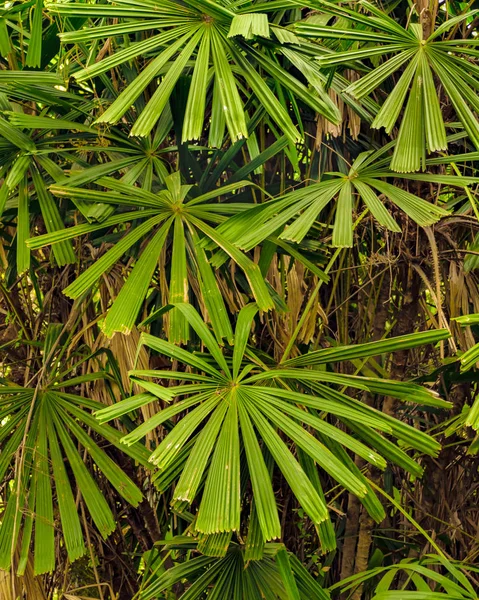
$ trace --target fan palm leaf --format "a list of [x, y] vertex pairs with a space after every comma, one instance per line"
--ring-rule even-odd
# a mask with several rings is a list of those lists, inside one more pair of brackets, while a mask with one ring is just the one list
[[[133, 5], [128, 1], [107, 5], [86, 5], [75, 3], [52, 3], [48, 5], [49, 11], [65, 16], [89, 15], [92, 19], [113, 16], [125, 19], [121, 25], [103, 25], [97, 35], [106, 36], [160, 29], [159, 33], [73, 73], [76, 80], [80, 82], [93, 78], [124, 62], [148, 53], [152, 58], [131, 83], [99, 118], [98, 122], [116, 123], [162, 71], [164, 75], [150, 100], [136, 119], [130, 135], [144, 136], [149, 133], [165, 108], [176, 83], [192, 61], [194, 65], [183, 127], [182, 139], [199, 139], [205, 120], [205, 102], [209, 89], [214, 89], [232, 141], [248, 137], [247, 122], [242, 94], [243, 81], [247, 84], [257, 102], [265, 106], [272, 120], [293, 142], [299, 139], [300, 135], [287, 109], [261, 74], [262, 70], [295, 97], [299, 97], [314, 110], [336, 123], [340, 118], [338, 110], [320, 84], [316, 86], [314, 93], [278, 63], [273, 56], [275, 50], [280, 51], [281, 44], [270, 39], [268, 13], [250, 13], [225, 1], [207, 1], [167, 2], [162, 4], [161, 17], [147, 0]], [[82, 30], [60, 34], [64, 43], [76, 43], [86, 38]], [[292, 10], [297, 4], [290, 2]]]
[[[330, 388], [330, 384], [365, 390], [427, 405], [446, 406], [435, 394], [415, 384], [339, 374], [290, 366], [265, 369], [247, 347], [250, 329], [258, 307], [247, 305], [238, 316], [232, 356], [220, 346], [195, 310], [190, 305], [180, 304], [175, 307], [181, 311], [208, 351], [206, 355], [197, 355], [148, 334], [142, 334], [141, 343], [200, 372], [196, 375], [171, 371], [132, 371], [132, 379], [150, 393], [151, 397], [141, 396], [140, 402], [145, 404], [165, 395], [165, 391], [178, 399], [127, 435], [123, 440], [126, 444], [138, 442], [148, 432], [177, 415], [182, 417], [151, 455], [150, 460], [161, 473], [172, 467], [187, 443], [198, 432], [173, 494], [173, 502], [179, 509], [193, 502], [204, 484], [195, 526], [198, 531], [208, 534], [240, 530], [240, 452], [244, 449], [251, 479], [258, 518], [265, 541], [281, 536], [275, 499], [260, 444], [270, 453], [304, 510], [317, 526], [330, 518], [324, 500], [279, 433], [281, 432], [325, 471], [353, 494], [358, 496], [375, 519], [381, 520], [383, 511], [366, 479], [347, 456], [343, 457], [334, 446], [349, 448], [379, 468], [384, 468], [387, 460], [398, 460], [419, 475], [421, 470], [402, 450], [382, 437], [380, 432], [387, 432], [407, 441], [411, 447], [435, 456], [439, 448], [436, 441], [408, 426], [386, 416]], [[102, 423], [138, 406], [138, 400], [134, 397], [95, 413]], [[365, 428], [365, 444], [327, 422], [324, 418], [327, 413], [351, 424], [354, 431]], [[169, 379], [187, 382], [167, 389], [144, 378], [161, 378], [167, 375]], [[420, 342], [421, 334], [413, 338], [390, 340], [396, 349]], [[355, 351], [376, 354], [382, 347], [371, 343], [368, 348], [357, 347]], [[444, 331], [425, 334], [425, 340], [437, 340], [449, 335]]]
[[[350, 25], [343, 29], [306, 21], [295, 24], [294, 31], [303, 36], [308, 36], [317, 40], [328, 39], [345, 40], [358, 43], [358, 49], [332, 52], [318, 57], [319, 64], [324, 68], [359, 62], [358, 70], [368, 72], [362, 78], [348, 86], [345, 91], [355, 98], [360, 99], [370, 94], [395, 73], [405, 67], [399, 79], [374, 119], [371, 127], [378, 128], [384, 127], [387, 133], [391, 132], [405, 107], [391, 164], [392, 171], [411, 172], [425, 169], [426, 151], [435, 152], [447, 149], [446, 130], [434, 77], [440, 82], [459, 119], [475, 147], [479, 149], [479, 124], [474, 114], [478, 108], [476, 91], [478, 87], [477, 68], [468, 58], [476, 55], [477, 40], [471, 37], [465, 43], [441, 39], [454, 27], [474, 15], [476, 11], [468, 11], [441, 24], [425, 40], [421, 25], [411, 20], [405, 29], [372, 3], [362, 0], [359, 4], [369, 15], [327, 2], [318, 3], [322, 11], [345, 20]], [[362, 62], [371, 57], [384, 59], [379, 66], [368, 71]]]
[[[44, 344], [44, 368], [48, 373], [41, 385], [34, 387], [22, 387], [3, 380], [0, 389], [0, 407], [2, 422], [0, 433], [2, 452], [0, 463], [0, 478], [15, 469], [14, 485], [8, 496], [0, 530], [0, 568], [9, 570], [12, 552], [22, 531], [19, 571], [26, 566], [31, 540], [34, 544], [34, 572], [40, 574], [53, 571], [55, 566], [55, 529], [61, 529], [69, 558], [72, 562], [84, 554], [86, 550], [74, 489], [79, 492], [100, 534], [106, 538], [116, 527], [111, 509], [97, 483], [85, 464], [83, 453], [95, 464], [95, 468], [117, 491], [125, 500], [135, 506], [142, 500], [142, 492], [93, 438], [91, 431], [116, 448], [123, 447], [120, 443], [121, 434], [112, 427], [100, 425], [92, 416], [92, 411], [101, 407], [102, 403], [66, 392], [65, 388], [77, 386], [108, 375], [101, 372], [69, 379], [55, 360], [62, 347], [57, 345], [56, 352], [52, 343], [61, 332], [61, 326], [50, 324]], [[147, 467], [148, 452], [143, 446], [136, 445], [123, 450], [132, 458]], [[20, 447], [21, 461], [17, 460]]]

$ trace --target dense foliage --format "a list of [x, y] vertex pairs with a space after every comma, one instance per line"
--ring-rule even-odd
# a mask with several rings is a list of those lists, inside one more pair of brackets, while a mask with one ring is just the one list
[[437, 600], [477, 599], [479, 402], [477, 395], [479, 300], [477, 275], [479, 248], [479, 6], [476, 1], [168, 0], [12, 0], [0, 3], [0, 593], [1, 599], [272, 600]]

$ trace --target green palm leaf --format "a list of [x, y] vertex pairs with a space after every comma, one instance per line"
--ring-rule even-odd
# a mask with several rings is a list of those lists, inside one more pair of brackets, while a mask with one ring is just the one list
[[[102, 191], [66, 186], [51, 186], [51, 192], [57, 196], [79, 200], [88, 203], [116, 204], [120, 207], [129, 207], [137, 209], [128, 213], [130, 221], [138, 220], [136, 226], [128, 231], [113, 247], [63, 291], [72, 298], [79, 298], [93, 287], [98, 279], [104, 274], [138, 241], [147, 238], [141, 255], [111, 309], [104, 323], [104, 330], [110, 337], [116, 331], [129, 332], [134, 324], [151, 283], [151, 279], [156, 269], [159, 256], [168, 239], [172, 236], [172, 261], [169, 290], [170, 302], [187, 301], [190, 293], [188, 282], [190, 267], [187, 262], [187, 252], [197, 259], [192, 267], [199, 269], [199, 281], [208, 311], [218, 337], [231, 337], [230, 329], [226, 323], [226, 308], [204, 251], [198, 243], [201, 235], [223, 249], [244, 272], [253, 294], [262, 309], [267, 310], [273, 306], [270, 295], [258, 265], [221, 236], [208, 223], [216, 224], [226, 219], [221, 212], [229, 214], [227, 204], [224, 209], [214, 201], [220, 194], [227, 194], [243, 187], [245, 182], [239, 181], [192, 198], [187, 198], [192, 186], [182, 185], [180, 172], [176, 172], [165, 179], [166, 188], [157, 194], [138, 188], [133, 188], [109, 178], [103, 178], [98, 181], [112, 190]], [[30, 239], [27, 245], [37, 248], [50, 244], [64, 243], [73, 237], [101, 229], [107, 225], [119, 225], [128, 219], [124, 214], [105, 219], [102, 224], [82, 225]], [[175, 307], [169, 315], [170, 322], [169, 333], [171, 341], [184, 342], [188, 340], [189, 328], [181, 313]], [[191, 231], [192, 237], [186, 235]]]
[[[304, 84], [291, 74], [275, 60], [270, 60], [261, 47], [266, 40], [266, 49], [281, 52], [281, 44], [269, 39], [268, 14], [239, 12], [233, 5], [227, 6], [220, 2], [187, 2], [185, 6], [172, 1], [162, 5], [161, 17], [153, 11], [149, 2], [145, 0], [133, 6], [121, 1], [118, 6], [51, 3], [48, 10], [61, 15], [96, 17], [111, 17], [127, 19], [121, 24], [102, 25], [96, 35], [108, 36], [160, 29], [160, 33], [146, 40], [138, 42], [74, 73], [76, 80], [80, 82], [100, 75], [110, 69], [147, 52], [159, 52], [141, 71], [136, 78], [118, 97], [97, 121], [116, 123], [129, 109], [149, 83], [166, 67], [165, 75], [150, 101], [138, 117], [132, 131], [133, 135], [146, 135], [160, 117], [178, 79], [183, 73], [192, 57], [195, 65], [192, 83], [189, 90], [187, 108], [183, 129], [184, 139], [196, 139], [205, 120], [205, 95], [210, 85], [214, 88], [219, 104], [212, 123], [212, 129], [219, 124], [218, 119], [224, 118], [232, 141], [248, 137], [245, 114], [240, 92], [240, 79], [245, 78], [257, 99], [271, 109], [270, 117], [294, 143], [300, 136], [292, 120], [268, 85], [263, 82], [259, 67], [291, 93], [331, 120], [338, 122], [340, 118], [338, 110], [321, 88], [318, 93], [310, 93]], [[64, 43], [84, 42], [85, 34], [81, 32], [66, 32], [61, 36]], [[210, 131], [210, 141], [218, 144], [220, 128], [216, 134]]]
[[[350, 39], [369, 46], [354, 53], [348, 51], [331, 53], [318, 57], [321, 66], [329, 67], [362, 60], [374, 55], [391, 56], [358, 81], [350, 85], [345, 91], [359, 100], [371, 93], [409, 61], [398, 83], [380, 109], [372, 125], [377, 128], [384, 127], [390, 132], [398, 119], [409, 91], [408, 98], [399, 129], [399, 134], [391, 166], [394, 171], [403, 172], [417, 171], [425, 168], [425, 153], [443, 150], [447, 147], [445, 126], [433, 77], [433, 72], [442, 84], [460, 120], [474, 145], [478, 148], [479, 138], [479, 124], [471, 111], [478, 107], [474, 90], [477, 86], [476, 72], [467, 59], [468, 54], [476, 52], [473, 48], [441, 41], [441, 36], [453, 25], [448, 22], [436, 29], [427, 39], [423, 39], [421, 26], [412, 22], [404, 29], [370, 3], [363, 0], [360, 4], [375, 16], [369, 23], [375, 31], [365, 31], [358, 23], [366, 23], [366, 19], [353, 10], [326, 3], [323, 9], [350, 22], [352, 26], [343, 30], [305, 23], [295, 25], [296, 33], [318, 38]], [[360, 62], [357, 69], [363, 72], [367, 69]], [[467, 18], [476, 12], [470, 11]], [[458, 20], [466, 19], [465, 15]]]
[[[265, 462], [261, 457], [261, 446], [270, 453], [300, 503], [317, 526], [328, 520], [328, 510], [310, 468], [306, 472], [292, 454], [291, 443], [296, 446], [343, 486], [361, 499], [367, 509], [378, 520], [383, 519], [383, 511], [363, 476], [342, 448], [348, 448], [382, 469], [390, 459], [418, 475], [422, 470], [404, 451], [374, 430], [391, 432], [414, 448], [435, 456], [440, 446], [432, 438], [331, 388], [329, 384], [360, 389], [435, 406], [450, 406], [434, 393], [416, 384], [299, 368], [258, 368], [258, 363], [250, 361], [246, 345], [257, 307], [248, 305], [239, 314], [232, 352], [219, 346], [199, 315], [191, 306], [179, 303], [176, 307], [182, 313], [208, 350], [208, 358], [201, 358], [168, 342], [147, 334], [142, 335], [142, 343], [174, 360], [178, 360], [197, 369], [198, 375], [168, 372], [174, 379], [198, 382], [167, 389], [181, 400], [157, 413], [123, 439], [128, 444], [137, 441], [154, 428], [177, 415], [182, 415], [177, 423], [151, 455], [150, 460], [162, 474], [173, 467], [189, 440], [193, 440], [179, 483], [173, 494], [173, 503], [180, 510], [200, 495], [201, 499], [196, 522], [197, 530], [207, 535], [239, 529], [240, 507], [239, 450], [243, 446], [254, 492], [258, 521], [265, 540], [280, 535], [274, 498]], [[381, 352], [408, 347], [445, 338], [445, 331], [411, 336], [330, 352], [329, 360], [347, 360], [359, 356], [374, 356]], [[123, 401], [123, 408], [105, 408], [95, 414], [102, 422], [148, 402], [147, 395]], [[135, 382], [154, 393], [157, 386], [143, 377], [162, 377], [162, 372], [153, 371], [132, 372]], [[324, 419], [326, 414], [334, 415], [350, 426], [353, 435], [343, 432]], [[311, 355], [311, 361], [328, 360], [328, 350]], [[292, 364], [305, 362], [306, 357], [291, 360]], [[278, 432], [282, 433], [291, 442], [285, 443]]]
[[[137, 506], [143, 497], [142, 493], [123, 471], [93, 439], [92, 430], [113, 446], [124, 448], [127, 454], [147, 467], [148, 452], [141, 446], [127, 447], [120, 443], [121, 434], [107, 425], [100, 425], [91, 415], [91, 407], [100, 408], [101, 403], [58, 391], [65, 386], [77, 384], [75, 380], [61, 380], [60, 364], [53, 358], [51, 370], [40, 389], [4, 384], [0, 387], [1, 406], [11, 417], [2, 423], [0, 431], [2, 450], [1, 472], [3, 476], [16, 465], [16, 451], [23, 447], [23, 458], [18, 476], [21, 488], [7, 493], [7, 507], [0, 529], [0, 566], [7, 570], [21, 530], [23, 535], [19, 571], [25, 570], [31, 539], [34, 547], [34, 569], [36, 574], [52, 572], [56, 563], [55, 531], [61, 529], [69, 559], [73, 561], [84, 555], [86, 551], [76, 499], [77, 492], [85, 503], [93, 521], [103, 537], [108, 536], [116, 527], [111, 509], [97, 483], [85, 464], [83, 456], [88, 456], [94, 461], [97, 474], [101, 473], [131, 505]], [[57, 344], [58, 328], [50, 341], [45, 340], [44, 356], [58, 357], [63, 347]]]

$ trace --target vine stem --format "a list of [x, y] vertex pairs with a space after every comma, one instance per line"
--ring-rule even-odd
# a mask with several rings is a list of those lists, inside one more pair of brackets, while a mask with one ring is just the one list
[[420, 525], [413, 517], [409, 515], [405, 509], [401, 505], [401, 504], [388, 494], [379, 486], [375, 484], [372, 480], [368, 479], [368, 483], [378, 492], [382, 495], [390, 502], [391, 502], [398, 511], [419, 531], [442, 558], [448, 561], [448, 558], [442, 550], [431, 537]]

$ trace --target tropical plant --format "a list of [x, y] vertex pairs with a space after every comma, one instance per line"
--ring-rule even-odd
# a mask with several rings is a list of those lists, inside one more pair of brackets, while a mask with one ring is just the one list
[[[346, 489], [359, 497], [372, 517], [378, 521], [384, 519], [384, 511], [364, 477], [338, 445], [348, 449], [380, 469], [386, 468], [386, 458], [399, 463], [414, 474], [421, 475], [422, 471], [402, 450], [389, 442], [376, 431], [392, 433], [416, 450], [435, 455], [440, 447], [435, 441], [398, 422], [390, 421], [381, 414], [325, 387], [329, 383], [386, 394], [431, 406], [448, 407], [445, 403], [420, 386], [383, 379], [357, 377], [292, 367], [301, 362], [301, 356], [275, 368], [270, 357], [256, 354], [246, 346], [258, 306], [249, 304], [240, 311], [235, 331], [233, 352], [230, 358], [222, 351], [196, 311], [188, 304], [175, 305], [186, 318], [209, 352], [209, 356], [196, 356], [163, 340], [143, 334], [139, 342], [204, 373], [200, 375], [170, 371], [132, 371], [131, 375], [138, 384], [150, 393], [132, 397], [96, 413], [101, 423], [154, 400], [156, 395], [169, 405], [122, 439], [126, 445], [136, 443], [155, 427], [191, 408], [156, 448], [149, 459], [161, 472], [166, 471], [179, 460], [185, 463], [171, 500], [178, 510], [194, 501], [204, 480], [204, 488], [195, 526], [200, 533], [210, 534], [240, 530], [241, 515], [240, 454], [244, 447], [256, 512], [264, 541], [281, 537], [281, 528], [267, 466], [261, 454], [260, 439], [313, 524], [319, 525], [329, 517], [322, 490], [314, 467], [315, 463]], [[403, 348], [425, 341], [437, 341], [449, 335], [446, 330], [397, 340], [388, 340], [387, 347]], [[332, 355], [335, 361], [381, 352], [381, 343], [342, 349]], [[348, 425], [374, 447], [368, 446], [328, 423], [325, 418], [329, 413]], [[192, 382], [166, 389], [154, 383], [139, 378], [144, 377]], [[290, 439], [305, 455], [302, 467], [282, 440], [283, 435]], [[319, 351], [319, 356], [305, 355], [309, 365], [327, 362], [328, 353]], [[297, 391], [310, 385], [315, 394]], [[192, 435], [196, 441], [183, 451]], [[169, 407], [174, 397], [181, 399]], [[202, 431], [194, 436], [200, 425]]]
[[11, 0], [0, 4], [0, 597], [51, 600], [183, 600], [472, 599], [476, 596], [479, 417], [478, 383], [479, 241], [478, 2], [278, 0]]
[[[168, 298], [170, 303], [189, 300], [187, 252], [193, 256], [196, 276], [207, 309], [212, 316], [218, 338], [231, 338], [231, 329], [224, 304], [216, 284], [213, 272], [200, 243], [203, 236], [212, 240], [242, 268], [260, 307], [264, 310], [272, 309], [272, 301], [258, 266], [215, 232], [211, 224], [221, 223], [228, 215], [244, 208], [233, 203], [216, 204], [208, 202], [246, 185], [243, 181], [217, 188], [212, 192], [187, 198], [191, 185], [181, 185], [181, 173], [177, 172], [165, 178], [165, 189], [156, 194], [112, 179], [97, 181], [112, 191], [101, 192], [70, 187], [54, 186], [50, 188], [56, 196], [103, 204], [117, 203], [122, 207], [133, 207], [135, 211], [123, 212], [93, 225], [79, 225], [68, 230], [31, 239], [30, 245], [37, 248], [48, 243], [61, 243], [67, 239], [120, 223], [136, 221], [136, 226], [130, 231], [107, 253], [69, 286], [64, 292], [72, 298], [78, 298], [90, 289], [96, 280], [113, 265], [133, 244], [146, 235], [151, 236], [138, 261], [108, 314], [104, 327], [105, 332], [110, 335], [117, 330], [127, 334], [134, 324], [164, 246], [171, 231], [172, 237], [172, 247], [170, 281]], [[183, 342], [188, 341], [188, 326], [180, 311], [173, 310], [171, 314], [169, 336], [172, 341]], [[147, 218], [140, 226], [137, 221]]]
[[[87, 454], [95, 465], [95, 471], [100, 472], [121, 496], [136, 507], [141, 500], [143, 494], [109, 455], [95, 442], [93, 432], [123, 450], [118, 432], [109, 426], [101, 425], [92, 417], [91, 410], [102, 404], [66, 391], [109, 375], [102, 371], [71, 377], [72, 371], [78, 371], [86, 360], [95, 357], [83, 356], [73, 366], [63, 371], [61, 359], [67, 349], [68, 338], [61, 323], [49, 323], [41, 349], [41, 365], [30, 387], [13, 385], [6, 379], [0, 389], [2, 400], [2, 418], [6, 420], [2, 428], [3, 451], [0, 472], [3, 478], [12, 463], [15, 470], [14, 486], [7, 495], [0, 540], [0, 568], [9, 569], [14, 548], [20, 532], [22, 542], [17, 573], [24, 574], [27, 565], [30, 542], [34, 537], [34, 570], [36, 574], [51, 572], [55, 567], [55, 521], [53, 503], [52, 477], [55, 483], [59, 515], [66, 549], [70, 560], [74, 561], [87, 552], [69, 476], [64, 464], [65, 457], [73, 477], [95, 524], [102, 536], [106, 537], [115, 529], [115, 523], [111, 509], [84, 462], [80, 450]], [[140, 464], [146, 465], [149, 454], [143, 446], [124, 448], [128, 455]], [[23, 449], [19, 457], [16, 452], [20, 445]]]
[[[478, 84], [476, 67], [467, 58], [476, 54], [477, 40], [472, 36], [465, 39], [443, 39], [451, 29], [474, 19], [475, 11], [468, 11], [443, 22], [433, 31], [419, 23], [410, 20], [405, 28], [374, 4], [361, 0], [360, 4], [370, 15], [361, 14], [357, 11], [325, 2], [318, 2], [319, 9], [349, 24], [342, 28], [307, 21], [295, 23], [294, 31], [312, 38], [348, 40], [346, 44], [351, 47], [318, 58], [322, 67], [330, 67], [376, 57], [388, 58], [371, 70], [365, 68], [367, 74], [344, 90], [358, 99], [369, 94], [400, 69], [404, 69], [400, 78], [375, 117], [371, 127], [378, 128], [384, 127], [388, 134], [392, 131], [400, 115], [409, 92], [391, 165], [393, 171], [410, 172], [425, 168], [425, 151], [432, 152], [447, 149], [446, 128], [434, 79], [436, 75], [454, 107], [456, 114], [477, 149], [479, 142], [479, 127], [473, 111], [477, 111], [476, 91]], [[351, 45], [358, 41], [358, 46], [352, 50]]]
[[[406, 213], [413, 221], [422, 226], [432, 225], [448, 214], [443, 207], [430, 203], [398, 186], [385, 182], [384, 178], [411, 179], [412, 175], [392, 172], [387, 167], [388, 159], [379, 160], [388, 149], [388, 145], [378, 151], [362, 152], [344, 172], [326, 172], [321, 182], [312, 184], [302, 189], [291, 192], [282, 197], [256, 207], [230, 220], [218, 229], [228, 237], [235, 240], [236, 244], [245, 249], [251, 249], [289, 222], [294, 216], [298, 217], [279, 234], [278, 238], [298, 243], [303, 241], [321, 212], [333, 199], [337, 200], [331, 244], [334, 247], [351, 247], [353, 243], [353, 213], [355, 206], [355, 195], [361, 199], [379, 224], [391, 231], [400, 232], [400, 227], [385, 207], [378, 194]], [[412, 177], [417, 181], [434, 182], [462, 187], [476, 183], [476, 178], [431, 174], [416, 174]], [[245, 233], [237, 237], [238, 222]], [[345, 164], [343, 159], [340, 166]]]
[[[288, 113], [285, 101], [281, 102], [264, 80], [259, 70], [263, 71], [285, 90], [277, 96], [283, 97], [287, 94], [300, 99], [317, 112], [337, 123], [340, 118], [338, 109], [325, 92], [320, 82], [315, 81], [314, 93], [309, 92], [305, 85], [280, 65], [275, 54], [281, 54], [281, 44], [292, 41], [287, 31], [273, 23], [269, 25], [269, 14], [242, 8], [241, 4], [219, 3], [206, 0], [189, 0], [184, 3], [164, 2], [160, 16], [149, 0], [134, 2], [120, 2], [118, 8], [108, 5], [85, 5], [73, 3], [53, 3], [48, 8], [54, 13], [69, 17], [82, 16], [94, 18], [122, 17], [122, 23], [114, 26], [108, 25], [96, 29], [94, 37], [99, 39], [126, 34], [161, 29], [161, 33], [149, 37], [96, 62], [72, 73], [78, 83], [101, 75], [113, 67], [142, 55], [155, 53], [155, 57], [114, 101], [97, 121], [116, 124], [158, 74], [165, 70], [165, 77], [139, 115], [131, 131], [132, 135], [144, 136], [149, 134], [165, 108], [179, 78], [194, 55], [195, 63], [185, 111], [182, 135], [183, 140], [200, 139], [203, 134], [206, 100], [209, 89], [213, 89], [212, 122], [215, 127], [209, 134], [212, 145], [221, 145], [226, 125], [232, 141], [248, 137], [247, 119], [240, 93], [245, 82], [254, 95], [254, 103], [259, 102], [266, 108], [272, 120], [293, 142], [301, 138]], [[91, 34], [87, 29], [74, 32], [67, 32], [60, 36], [64, 43], [76, 43], [91, 39]], [[286, 9], [294, 10], [297, 5], [293, 2], [286, 2]], [[272, 34], [276, 40], [269, 41]]]
[[[474, 598], [476, 593], [468, 578], [469, 573], [463, 571], [460, 565], [455, 564], [442, 555], [425, 555], [423, 559], [419, 561], [404, 560], [391, 567], [380, 567], [342, 581], [340, 588], [344, 592], [369, 580], [374, 578], [378, 579], [373, 597], [376, 600], [399, 600], [399, 598], [410, 599], [420, 598], [426, 600], [430, 598], [455, 598], [459, 599], [466, 598]], [[401, 590], [391, 590], [395, 580], [403, 571], [407, 576], [406, 580], [400, 584]], [[437, 571], [438, 568], [445, 571], [445, 575]]]
[[243, 549], [235, 544], [229, 544], [228, 537], [221, 534], [196, 543], [191, 537], [175, 538], [165, 546], [166, 551], [180, 550], [186, 554], [201, 548], [204, 555], [180, 563], [158, 576], [158, 560], [153, 556], [148, 557], [148, 570], [145, 575], [145, 585], [138, 594], [139, 600], [147, 600], [157, 597], [159, 593], [186, 578], [194, 583], [181, 597], [185, 599], [191, 596], [191, 592], [197, 595], [213, 587], [212, 597], [221, 598], [229, 597], [259, 599], [266, 597], [275, 598], [293, 598], [305, 599], [313, 597], [323, 600], [327, 600], [328, 595], [311, 576], [295, 556], [287, 552], [283, 544], [269, 543], [263, 546]]

